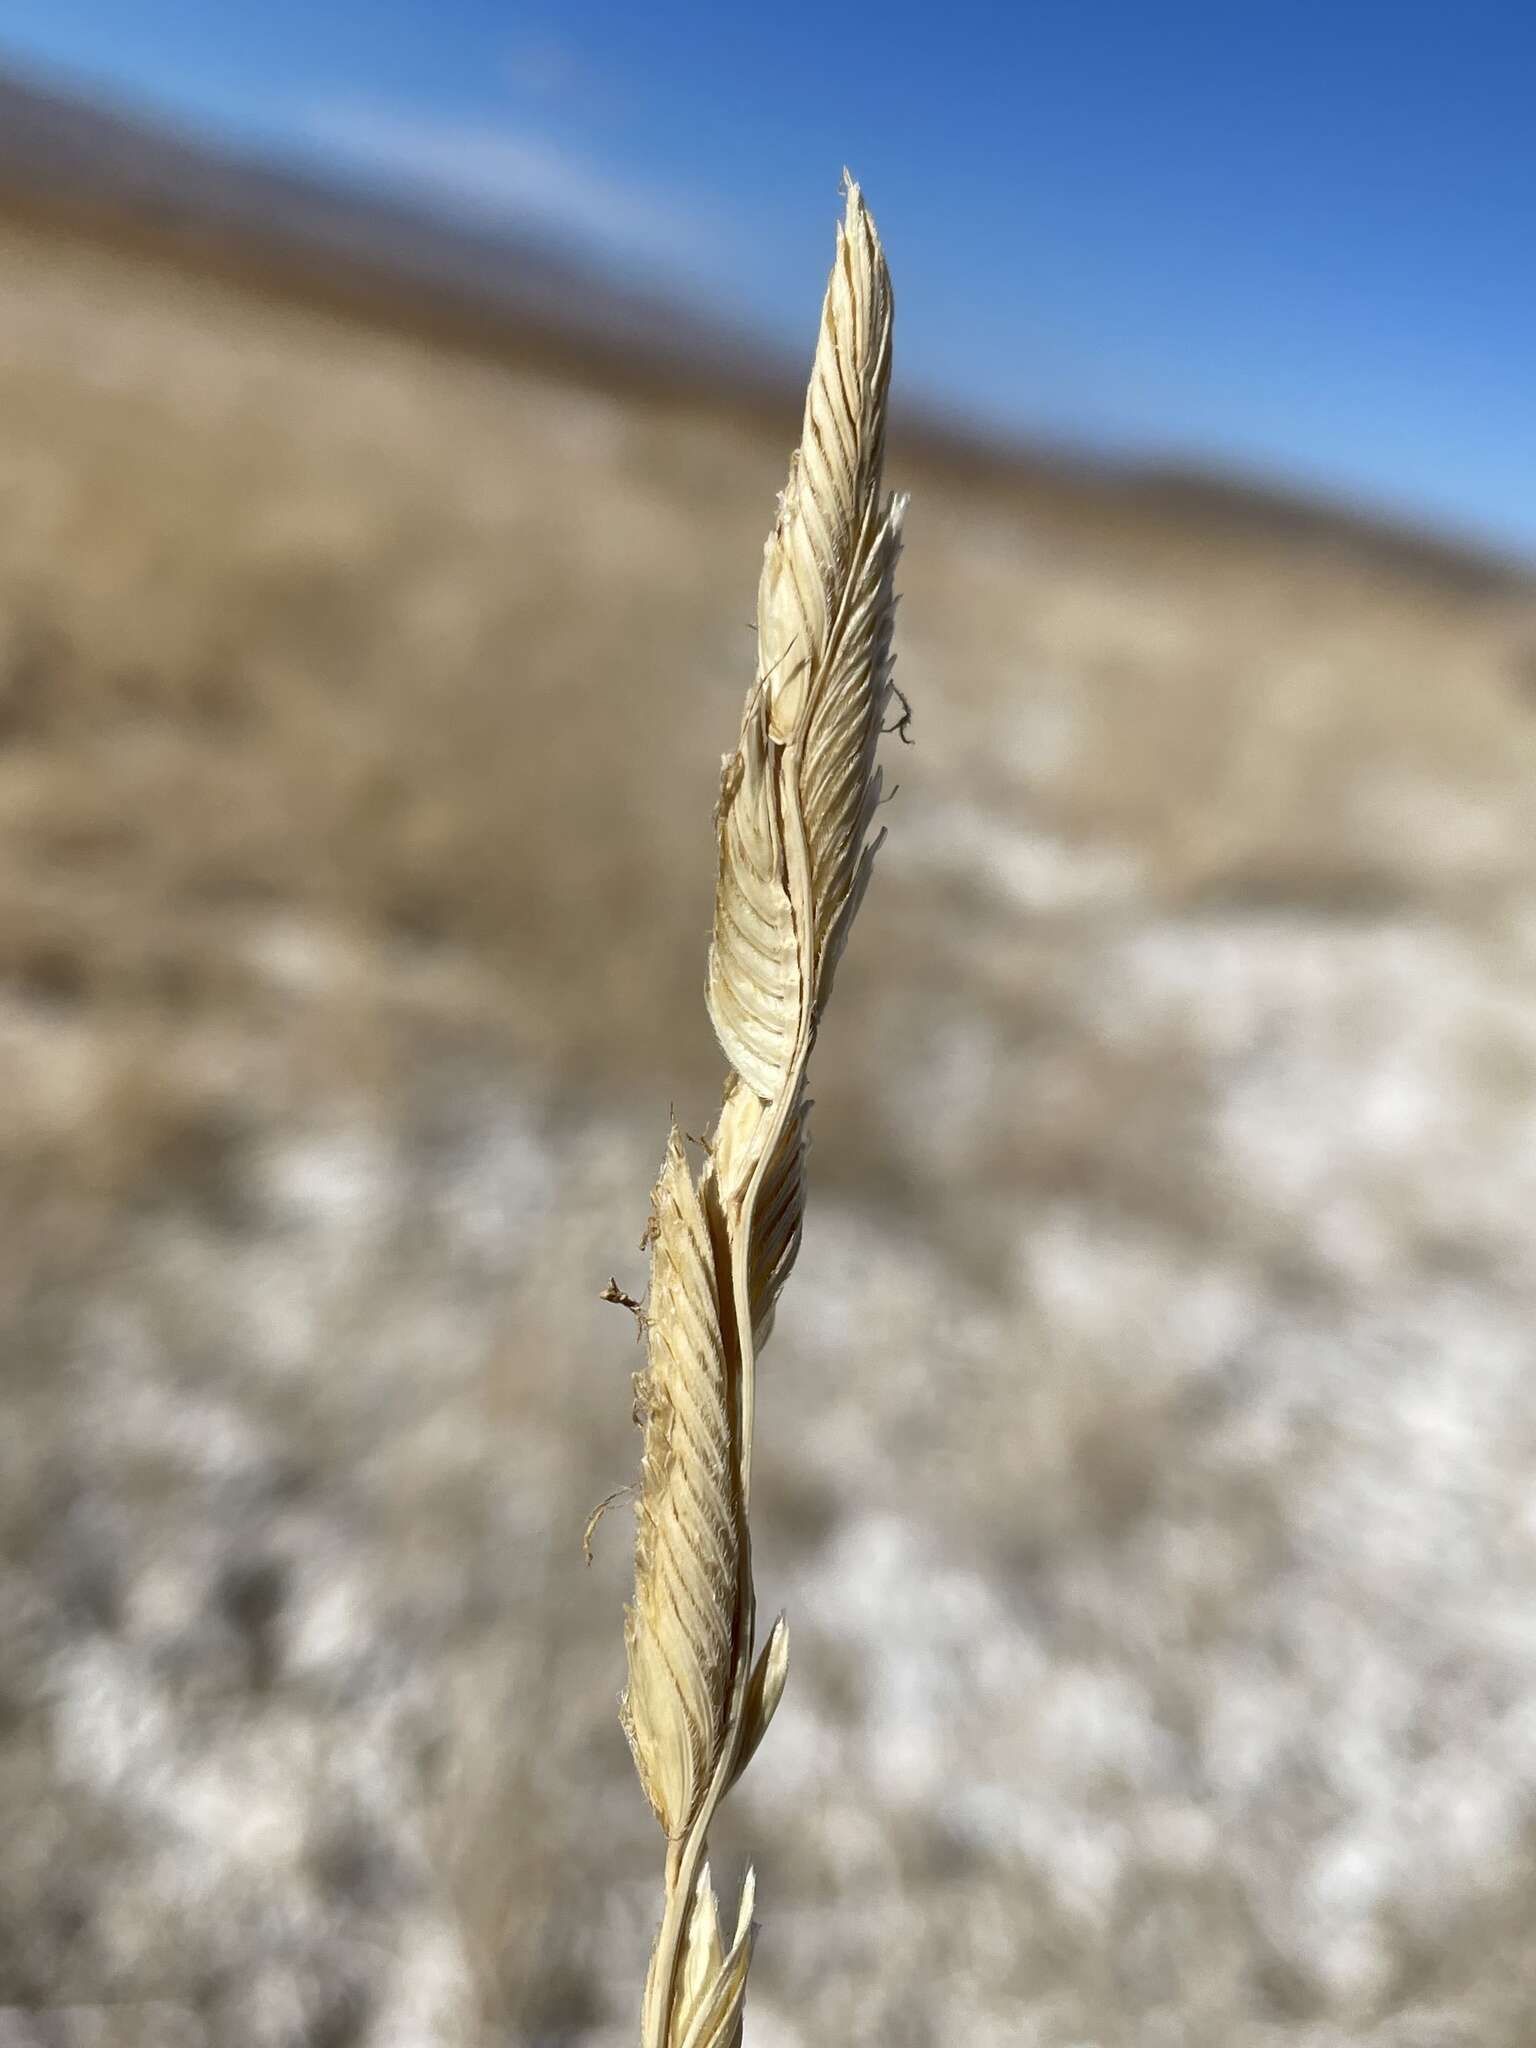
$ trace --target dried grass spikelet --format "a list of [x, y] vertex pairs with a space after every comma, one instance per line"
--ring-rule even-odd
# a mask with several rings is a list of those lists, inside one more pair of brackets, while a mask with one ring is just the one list
[[675, 1122], [653, 1200], [651, 1285], [647, 1310], [649, 1365], [636, 1380], [645, 1433], [637, 1514], [635, 1595], [625, 1618], [629, 1676], [621, 1715], [645, 1793], [669, 1838], [685, 1833], [720, 1757], [736, 1638], [740, 1539], [730, 1401], [713, 1255], [707, 1223]]
[[713, 1173], [727, 1211], [752, 1195], [754, 1214], [744, 1221], [754, 1329], [762, 1342], [798, 1247], [803, 1204], [807, 1102], [803, 1086], [812, 1037], [878, 844], [869, 837], [882, 786], [875, 755], [891, 690], [894, 583], [906, 500], [882, 495], [893, 307], [886, 261], [857, 187], [850, 180], [808, 388], [802, 434], [765, 550], [758, 597], [758, 668], [735, 753], [726, 759], [717, 814], [720, 853], [708, 986], [710, 1013], [733, 1075], [715, 1142]]
[[809, 1059], [839, 956], [869, 875], [881, 782], [875, 756], [891, 685], [891, 637], [904, 500], [881, 498], [893, 301], [875, 228], [851, 179], [809, 382], [802, 437], [765, 551], [758, 600], [759, 658], [735, 751], [725, 759], [716, 818], [719, 871], [705, 995], [730, 1070], [706, 1168], [694, 1186], [675, 1125], [654, 1199], [649, 1367], [640, 1382], [645, 1433], [637, 1523], [635, 1599], [627, 1617], [629, 1680], [622, 1714], [644, 1788], [669, 1838], [665, 1907], [646, 1987], [642, 2048], [737, 2048], [752, 1933], [750, 1876], [734, 1941], [725, 1949], [705, 1860], [708, 1830], [719, 1802], [756, 1752], [786, 1683], [789, 1637], [781, 1616], [756, 1660], [748, 1525], [757, 1357], [798, 1250], [804, 1215]]
[[758, 598], [758, 669], [736, 753], [726, 763], [720, 802], [720, 861], [709, 985], [711, 1011], [725, 1056], [740, 1079], [765, 1102], [779, 1094], [796, 1051], [809, 1054], [809, 1026], [829, 995], [833, 971], [870, 867], [869, 831], [882, 783], [874, 757], [890, 692], [893, 585], [906, 501], [881, 497], [893, 301], [884, 256], [857, 187], [850, 182], [807, 395], [802, 437], [764, 554]]
[[735, 1932], [728, 1950], [722, 1938], [717, 1904], [707, 1862], [702, 1866], [695, 1886], [682, 1942], [671, 2021], [671, 2040], [679, 2048], [738, 2048], [742, 2035], [746, 1981], [754, 1940], [752, 1913], [755, 1900], [755, 1876], [749, 1868], [744, 1881]]
[[855, 584], [855, 563], [868, 550], [881, 483], [891, 351], [892, 301], [884, 256], [856, 185], [850, 179], [809, 382], [801, 438], [765, 552], [758, 597], [759, 678], [768, 688], [772, 736], [783, 744], [795, 736]]
[[758, 606], [759, 678], [769, 697], [769, 731], [786, 748], [799, 741], [793, 781], [810, 863], [810, 914], [816, 1007], [825, 1004], [831, 974], [868, 867], [865, 844], [881, 784], [874, 757], [889, 693], [893, 585], [906, 500], [881, 498], [893, 308], [888, 272], [872, 222], [851, 182], [808, 389], [802, 437], [763, 560]]

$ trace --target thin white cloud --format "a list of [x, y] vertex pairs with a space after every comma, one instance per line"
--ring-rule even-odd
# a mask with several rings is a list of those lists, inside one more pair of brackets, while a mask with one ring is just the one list
[[415, 189], [477, 216], [556, 230], [619, 256], [684, 260], [699, 254], [715, 237], [702, 211], [682, 199], [646, 187], [537, 134], [503, 127], [476, 127], [360, 103], [311, 106], [302, 116], [302, 133], [309, 146], [367, 175]]

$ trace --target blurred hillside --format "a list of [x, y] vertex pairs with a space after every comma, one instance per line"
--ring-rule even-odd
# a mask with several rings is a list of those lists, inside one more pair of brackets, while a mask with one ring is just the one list
[[[0, 1165], [6, 1424], [0, 1443], [0, 2039], [319, 2048], [628, 2042], [660, 1860], [614, 1717], [628, 1531], [611, 1517], [584, 1572], [581, 1524], [632, 1468], [630, 1326], [595, 1299], [610, 1271], [629, 1285], [669, 1103], [698, 1130], [719, 1093], [701, 992], [718, 758], [736, 731], [759, 553], [798, 413], [767, 381], [612, 363], [618, 325], [569, 337], [498, 304], [474, 330], [415, 278], [365, 304], [229, 232], [201, 263], [183, 228], [13, 180], [0, 232], [0, 1030], [10, 1082]], [[760, 1599], [793, 1619], [793, 1683], [723, 1848], [758, 1862], [763, 1926], [747, 2045], [1525, 2048], [1535, 1987], [1536, 1283], [1536, 601], [1512, 570], [1227, 489], [1019, 462], [910, 427], [891, 463], [914, 500], [898, 642], [917, 746], [893, 752], [890, 837], [819, 1048], [811, 1227], [764, 1372]]]

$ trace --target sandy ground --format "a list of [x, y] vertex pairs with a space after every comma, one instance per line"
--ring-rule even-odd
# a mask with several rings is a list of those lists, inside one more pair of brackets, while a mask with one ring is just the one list
[[[701, 995], [715, 781], [749, 671], [755, 566], [793, 428], [607, 396], [8, 230], [0, 233], [0, 1316], [0, 2042], [7, 2048], [616, 2048], [631, 2040], [660, 1856], [615, 1720], [628, 1517], [610, 1515], [585, 1570], [581, 1524], [633, 1467], [630, 1325], [595, 1298], [610, 1271], [639, 1290], [638, 1239], [670, 1105], [701, 1130], [719, 1086]], [[812, 1213], [761, 1391], [759, 1601], [792, 1617], [791, 1689], [719, 1844], [726, 1873], [756, 1861], [762, 1925], [746, 2048], [1527, 2048], [1536, 2030], [1536, 833], [1536, 600], [1508, 585], [1391, 565], [1369, 548], [1148, 500], [1135, 509], [927, 459], [896, 469], [914, 494], [897, 671], [917, 710], [879, 870], [819, 1050]]]

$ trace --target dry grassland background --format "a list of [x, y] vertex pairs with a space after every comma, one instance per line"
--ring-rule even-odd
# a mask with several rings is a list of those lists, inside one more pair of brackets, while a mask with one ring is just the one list
[[[670, 1105], [697, 1131], [719, 1094], [701, 987], [713, 870], [709, 811], [749, 670], [757, 561], [797, 422], [604, 390], [356, 325], [21, 227], [0, 229], [0, 1043], [4, 1077], [0, 1517], [0, 2040], [245, 2048], [617, 2048], [629, 2041], [655, 1904], [657, 1844], [615, 1720], [629, 1532], [621, 1509], [580, 1559], [587, 1510], [633, 1473], [632, 1328], [596, 1291], [644, 1277], [638, 1242]], [[1536, 605], [1517, 581], [1205, 502], [974, 466], [896, 447], [890, 481], [913, 491], [896, 672], [917, 710], [880, 864], [818, 1053], [811, 1216], [760, 1388], [759, 1598], [793, 1619], [790, 1692], [721, 1842], [758, 1863], [763, 1919], [746, 2048], [1526, 2048], [1536, 2034]]]

